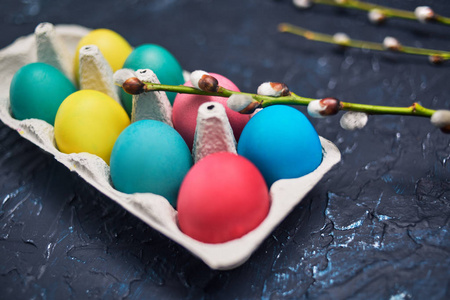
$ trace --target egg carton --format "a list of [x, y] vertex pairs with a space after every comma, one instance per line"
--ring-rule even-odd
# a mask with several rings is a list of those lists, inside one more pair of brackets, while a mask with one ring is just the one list
[[[9, 87], [13, 76], [19, 68], [29, 63], [37, 61], [35, 33], [19, 38], [10, 45], [0, 51], [0, 118], [6, 125], [15, 130], [23, 137], [53, 155], [55, 159], [72, 171], [76, 173], [95, 188], [150, 226], [185, 248], [199, 258], [211, 268], [220, 270], [231, 269], [243, 264], [278, 225], [336, 163], [340, 161], [340, 152], [332, 142], [320, 137], [323, 153], [323, 161], [316, 170], [304, 176], [298, 178], [277, 180], [270, 188], [271, 204], [270, 211], [266, 218], [257, 228], [240, 238], [219, 244], [209, 244], [200, 242], [191, 238], [182, 232], [177, 225], [177, 212], [164, 197], [150, 193], [125, 194], [113, 188], [110, 178], [109, 166], [100, 158], [89, 153], [67, 154], [58, 151], [55, 143], [53, 126], [43, 121], [35, 119], [17, 120], [11, 116], [9, 98]], [[55, 25], [55, 32], [65, 45], [69, 54], [73, 57], [78, 41], [91, 30], [77, 25]]]

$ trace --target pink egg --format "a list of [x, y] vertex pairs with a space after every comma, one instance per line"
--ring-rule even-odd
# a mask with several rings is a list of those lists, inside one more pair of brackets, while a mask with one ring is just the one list
[[[220, 103], [224, 106], [236, 139], [238, 141], [241, 133], [246, 124], [249, 120], [251, 116], [247, 115], [241, 114], [230, 109], [226, 106], [227, 97], [211, 96], [205, 96], [186, 94], [178, 94], [174, 100], [172, 116], [174, 127], [184, 139], [189, 148], [192, 150], [195, 131], [198, 109], [200, 105], [206, 102], [212, 101]], [[220, 86], [222, 86], [227, 89], [235, 91], [239, 91], [236, 85], [226, 78], [218, 74], [210, 73], [213, 76], [218, 80]], [[190, 81], [185, 84], [187, 86], [192, 86]]]
[[177, 207], [178, 213], [178, 221], [181, 231], [195, 239], [207, 243], [222, 243], [241, 237], [257, 227], [266, 217], [269, 211], [270, 199], [268, 188], [259, 170], [248, 160], [241, 156], [226, 152], [220, 152], [206, 156], [193, 166], [187, 174], [183, 181], [179, 191]]

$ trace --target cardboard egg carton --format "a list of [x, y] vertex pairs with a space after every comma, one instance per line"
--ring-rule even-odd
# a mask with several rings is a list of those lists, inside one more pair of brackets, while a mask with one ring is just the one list
[[[37, 27], [36, 33], [16, 39], [14, 43], [0, 51], [0, 118], [6, 125], [20, 133], [21, 136], [53, 155], [55, 159], [80, 176], [95, 188], [149, 225], [153, 228], [187, 249], [202, 260], [210, 267], [214, 269], [232, 269], [244, 263], [264, 240], [271, 234], [274, 229], [292, 210], [336, 163], [340, 161], [340, 152], [334, 144], [320, 136], [323, 152], [323, 161], [315, 171], [299, 178], [278, 180], [270, 187], [271, 205], [268, 216], [257, 228], [240, 238], [222, 244], [208, 244], [197, 241], [182, 233], [177, 225], [177, 212], [166, 199], [159, 195], [148, 193], [125, 194], [114, 189], [110, 179], [109, 166], [100, 158], [89, 153], [67, 154], [58, 151], [55, 144], [53, 127], [47, 123], [38, 119], [16, 120], [11, 116], [9, 98], [9, 89], [12, 78], [16, 71], [24, 65], [38, 60], [36, 40], [50, 38], [47, 33], [56, 34], [61, 44], [46, 43], [46, 57], [40, 57], [39, 61], [51, 59], [52, 55], [61, 55], [60, 47], [65, 47], [64, 51], [71, 60], [74, 55], [77, 43], [90, 29], [75, 25], [57, 25], [50, 31], [42, 24]], [[164, 93], [156, 92], [149, 97], [154, 97], [164, 103]], [[61, 69], [66, 69], [70, 73], [70, 67], [61, 63], [68, 58], [61, 58], [56, 61], [62, 64]], [[144, 119], [146, 114], [141, 112], [137, 119]]]

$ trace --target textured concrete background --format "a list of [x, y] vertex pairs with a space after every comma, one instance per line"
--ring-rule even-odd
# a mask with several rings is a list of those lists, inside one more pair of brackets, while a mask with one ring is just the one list
[[[319, 134], [334, 142], [342, 152], [342, 160], [308, 195], [242, 267], [229, 271], [213, 271], [184, 249], [150, 228], [100, 193], [6, 126], [0, 124], [0, 299], [347, 299], [450, 299], [450, 175], [450, 138], [431, 126], [426, 118], [383, 116], [371, 117], [367, 126], [360, 131], [348, 132], [339, 127], [339, 115], [323, 120], [312, 120]], [[187, 70], [202, 69], [227, 76], [244, 91], [254, 91], [264, 81], [284, 81], [295, 93], [309, 97], [335, 96], [344, 101], [385, 105], [408, 106], [415, 100], [430, 108], [450, 108], [449, 91], [450, 63], [434, 67], [423, 57], [350, 49], [346, 50], [277, 32], [278, 23], [287, 22], [332, 34], [342, 30], [354, 38], [381, 41], [386, 35], [395, 36], [406, 45], [450, 50], [450, 27], [436, 24], [423, 25], [412, 21], [390, 20], [383, 26], [374, 26], [367, 21], [365, 13], [318, 6], [306, 11], [295, 10], [290, 1], [232, 0], [223, 1], [193, 0], [123, 1], [49, 0], [7, 0], [0, 3], [0, 47], [6, 46], [19, 36], [32, 33], [39, 22], [74, 23], [93, 28], [105, 27], [118, 31], [134, 46], [144, 43], [157, 43], [169, 49]], [[391, 0], [373, 0], [373, 2], [411, 10], [425, 2], [444, 16], [450, 16], [449, 1]]]

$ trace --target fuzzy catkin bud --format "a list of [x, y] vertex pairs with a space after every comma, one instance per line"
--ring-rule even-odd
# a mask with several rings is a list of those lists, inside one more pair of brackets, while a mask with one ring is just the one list
[[430, 119], [430, 122], [435, 126], [441, 129], [442, 132], [446, 133], [450, 133], [450, 110], [436, 110], [438, 111], [434, 112]]
[[348, 35], [344, 33], [340, 32], [333, 34], [333, 41], [337, 44], [341, 46], [348, 46], [350, 42], [350, 39]]
[[428, 57], [430, 62], [433, 64], [442, 64], [444, 61], [445, 60], [443, 56], [439, 55], [431, 55]]
[[274, 82], [264, 82], [258, 87], [257, 92], [258, 95], [271, 96], [275, 97], [286, 96], [290, 95], [290, 93], [289, 89], [286, 84], [282, 83]]
[[384, 14], [382, 10], [378, 9], [371, 9], [368, 13], [368, 18], [371, 23], [375, 24], [379, 24], [383, 23], [386, 19], [386, 15]]
[[200, 89], [199, 84], [199, 82], [203, 76], [204, 75], [208, 75], [210, 74], [202, 70], [194, 70], [190, 75], [190, 80], [192, 84], [195, 88]]
[[250, 95], [236, 94], [232, 94], [227, 101], [227, 106], [234, 111], [241, 112], [239, 113], [246, 114], [252, 114], [256, 109], [260, 108], [260, 103], [252, 98]]
[[419, 21], [422, 23], [426, 23], [435, 19], [436, 16], [434, 12], [430, 7], [426, 6], [419, 6], [415, 9], [414, 13], [418, 21]]
[[398, 51], [401, 49], [401, 45], [399, 41], [396, 38], [388, 36], [384, 38], [383, 43], [384, 48], [388, 50], [394, 51]]
[[311, 0], [293, 0], [293, 5], [298, 8], [303, 9], [309, 8], [313, 5], [313, 1]]
[[307, 109], [309, 115], [316, 118], [322, 118], [326, 116], [329, 116], [337, 114], [340, 110], [340, 102], [338, 99], [329, 97], [312, 101], [308, 104]]

